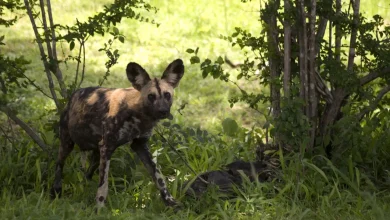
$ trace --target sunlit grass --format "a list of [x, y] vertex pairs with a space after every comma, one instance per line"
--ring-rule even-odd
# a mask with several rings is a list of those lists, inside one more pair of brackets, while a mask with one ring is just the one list
[[[117, 42], [113, 47], [119, 49], [121, 56], [117, 65], [113, 67], [111, 75], [104, 85], [108, 87], [126, 87], [130, 86], [124, 71], [126, 64], [131, 61], [137, 62], [146, 68], [152, 76], [159, 77], [168, 63], [177, 58], [184, 59], [186, 67], [186, 73], [177, 92], [175, 105], [172, 109], [177, 109], [180, 104], [187, 103], [182, 115], [175, 113], [177, 122], [186, 122], [210, 128], [211, 125], [219, 125], [221, 118], [230, 117], [240, 119], [242, 114], [246, 115], [248, 110], [241, 108], [230, 109], [227, 99], [233, 94], [238, 92], [236, 88], [231, 85], [216, 80], [202, 79], [197, 65], [191, 66], [189, 62], [190, 55], [185, 52], [187, 48], [193, 48], [200, 47], [199, 56], [213, 58], [220, 56], [228, 55], [240, 61], [242, 55], [237, 48], [231, 48], [228, 42], [220, 39], [219, 35], [230, 35], [236, 26], [243, 25], [255, 33], [261, 30], [259, 22], [252, 22], [258, 19], [258, 2], [244, 4], [240, 2], [222, 0], [224, 1], [201, 1], [193, 2], [189, 1], [184, 4], [180, 1], [151, 1], [150, 3], [160, 9], [157, 14], [149, 13], [148, 15], [161, 25], [157, 28], [154, 24], [141, 23], [133, 20], [125, 20], [117, 26], [126, 39], [124, 44]], [[42, 65], [37, 48], [33, 40], [33, 33], [27, 16], [23, 16], [13, 27], [4, 29], [7, 44], [5, 48], [6, 54], [15, 56], [23, 55], [32, 62], [27, 73], [28, 76], [37, 80], [37, 84], [46, 89], [47, 87]], [[101, 10], [104, 3], [108, 1], [97, 1], [88, 4], [82, 1], [52, 1], [55, 21], [70, 25], [74, 22], [76, 17], [82, 21], [88, 16], [93, 16], [97, 10]], [[88, 40], [87, 44], [87, 53], [86, 78], [82, 86], [95, 86], [105, 73], [104, 64], [106, 60], [106, 54], [97, 51], [109, 37], [95, 37]], [[61, 65], [67, 82], [74, 80], [75, 64]], [[78, 54], [77, 47], [70, 53], [67, 43], [60, 45], [59, 57]], [[29, 105], [33, 105], [33, 101], [28, 96], [27, 101]], [[52, 102], [44, 98], [41, 102]]]

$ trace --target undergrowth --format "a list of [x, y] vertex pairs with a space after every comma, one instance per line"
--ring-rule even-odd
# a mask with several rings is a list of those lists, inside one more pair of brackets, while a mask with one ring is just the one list
[[[352, 175], [336, 168], [331, 161], [322, 156], [315, 156], [310, 159], [303, 159], [296, 154], [286, 155], [279, 151], [272, 153], [280, 162], [280, 167], [273, 179], [267, 182], [256, 182], [244, 181], [244, 186], [235, 188], [235, 192], [227, 197], [219, 193], [215, 187], [210, 186], [207, 192], [197, 199], [185, 195], [185, 181], [193, 179], [195, 175], [178, 156], [179, 153], [198, 174], [206, 171], [221, 169], [227, 164], [237, 159], [252, 161], [257, 159], [252, 148], [256, 146], [256, 135], [254, 130], [240, 129], [232, 136], [222, 132], [218, 134], [210, 134], [206, 131], [198, 128], [184, 127], [166, 122], [158, 127], [158, 133], [154, 134], [150, 146], [154, 159], [158, 161], [167, 177], [170, 190], [183, 206], [179, 212], [164, 206], [157, 190], [143, 166], [128, 146], [122, 146], [113, 154], [109, 180], [110, 190], [106, 208], [96, 213], [95, 204], [95, 196], [98, 175], [94, 176], [92, 181], [85, 180], [81, 162], [81, 153], [73, 152], [66, 162], [63, 183], [64, 193], [62, 197], [53, 201], [49, 198], [48, 191], [53, 179], [54, 161], [46, 159], [45, 154], [39, 150], [26, 138], [20, 145], [10, 149], [11, 145], [6, 145], [0, 149], [4, 159], [0, 161], [1, 171], [0, 175], [1, 187], [0, 201], [2, 205], [0, 212], [2, 219], [51, 219], [55, 218], [70, 219], [197, 219], [386, 219], [389, 213], [390, 196], [388, 192], [378, 190], [358, 168], [352, 168]], [[166, 141], [177, 149], [178, 155], [170, 149], [165, 142]]]

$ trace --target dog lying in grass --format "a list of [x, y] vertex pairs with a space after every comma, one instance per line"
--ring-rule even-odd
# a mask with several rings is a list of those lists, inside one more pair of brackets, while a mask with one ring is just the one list
[[267, 165], [267, 164], [261, 161], [251, 162], [246, 162], [241, 160], [237, 160], [225, 166], [225, 170], [219, 170], [206, 172], [199, 175], [193, 182], [188, 181], [183, 185], [189, 189], [185, 192], [186, 194], [194, 197], [198, 197], [205, 193], [209, 187], [213, 185], [218, 187], [218, 191], [222, 193], [229, 193], [233, 192], [234, 186], [241, 186], [244, 180], [244, 174], [251, 182], [256, 181], [263, 182], [269, 179], [271, 175], [271, 171]]

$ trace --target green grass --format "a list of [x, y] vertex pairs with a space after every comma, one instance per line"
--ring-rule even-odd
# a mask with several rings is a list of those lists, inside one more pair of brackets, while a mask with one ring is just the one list
[[[351, 178], [343, 176], [329, 165], [324, 164], [316, 169], [309, 165], [304, 166], [296, 157], [285, 155], [285, 163], [290, 164], [277, 181], [270, 183], [247, 183], [234, 199], [226, 200], [213, 190], [198, 200], [185, 197], [181, 189], [184, 182], [193, 178], [193, 174], [176, 155], [163, 145], [157, 137], [152, 140], [151, 149], [168, 177], [170, 190], [183, 204], [183, 210], [176, 212], [165, 207], [141, 163], [127, 147], [121, 147], [114, 154], [110, 174], [110, 189], [107, 206], [97, 216], [94, 208], [97, 183], [97, 175], [92, 182], [87, 182], [83, 177], [78, 150], [71, 155], [64, 170], [64, 196], [54, 201], [50, 200], [47, 192], [53, 180], [54, 163], [27, 138], [16, 131], [18, 142], [10, 143], [1, 137], [0, 159], [0, 213], [1, 219], [277, 219], [387, 219], [390, 213], [390, 196], [388, 192], [371, 188], [364, 176]], [[159, 76], [169, 62], [179, 57], [185, 61], [186, 73], [176, 92], [174, 110], [184, 103], [188, 103], [182, 115], [175, 111], [173, 123], [179, 124], [189, 135], [179, 149], [194, 169], [199, 173], [220, 168], [237, 158], [254, 159], [254, 146], [248, 139], [248, 135], [242, 134], [235, 137], [228, 137], [222, 134], [221, 121], [228, 116], [247, 127], [264, 124], [262, 116], [239, 103], [232, 109], [227, 102], [228, 98], [239, 92], [234, 86], [215, 80], [202, 78], [198, 65], [190, 65], [190, 55], [185, 52], [187, 48], [200, 48], [198, 56], [212, 58], [227, 55], [234, 61], [241, 61], [245, 55], [237, 48], [233, 48], [218, 36], [231, 34], [236, 26], [245, 27], [255, 34], [262, 30], [258, 20], [258, 1], [244, 4], [239, 1], [225, 0], [212, 1], [208, 0], [194, 1], [154, 1], [149, 2], [161, 10], [156, 14], [150, 14], [157, 22], [161, 23], [160, 27], [131, 20], [125, 20], [117, 27], [126, 38], [125, 44], [117, 43], [113, 46], [119, 49], [121, 56], [119, 62], [112, 70], [112, 74], [104, 85], [108, 87], [130, 87], [124, 72], [126, 64], [132, 60], [144, 66], [153, 76]], [[0, 48], [9, 56], [23, 56], [32, 61], [26, 74], [48, 91], [45, 76], [28, 18], [24, 16], [11, 28], [0, 27], [0, 32], [5, 35], [6, 46]], [[37, 130], [41, 130], [47, 120], [58, 116], [44, 113], [54, 108], [54, 104], [42, 96], [37, 95], [31, 87], [28, 93], [22, 92], [16, 105], [20, 105], [20, 117], [32, 124]], [[54, 19], [64, 24], [72, 24], [76, 17], [82, 20], [102, 9], [107, 0], [94, 1], [53, 1]], [[97, 51], [108, 38], [96, 37], [87, 41], [87, 75], [82, 87], [95, 86], [104, 74], [105, 54]], [[379, 12], [390, 24], [390, 5], [383, 0], [372, 2], [363, 0], [361, 10], [369, 16]], [[52, 132], [46, 132], [41, 134], [52, 147], [53, 155], [57, 153], [58, 141]], [[68, 83], [74, 80], [75, 63], [61, 66]], [[200, 140], [198, 133], [186, 130], [196, 127], [208, 130], [211, 135], [204, 141]], [[70, 51], [65, 43], [63, 53], [75, 55], [78, 50]], [[327, 179], [323, 178], [321, 171], [326, 174]], [[356, 190], [360, 183], [365, 183]]]
[[[183, 206], [182, 210], [176, 212], [171, 209], [164, 207], [154, 186], [145, 175], [146, 171], [140, 164], [138, 159], [132, 160], [133, 155], [130, 149], [122, 147], [118, 149], [113, 157], [110, 173], [110, 190], [107, 205], [96, 215], [95, 210], [95, 193], [97, 185], [97, 176], [90, 182], [84, 180], [82, 171], [80, 167], [80, 154], [74, 154], [68, 159], [64, 172], [65, 177], [63, 182], [64, 194], [62, 198], [51, 201], [48, 197], [46, 188], [51, 184], [46, 179], [47, 172], [54, 168], [52, 162], [47, 162], [43, 155], [36, 151], [32, 143], [25, 143], [14, 147], [19, 151], [16, 157], [12, 151], [1, 151], [5, 159], [0, 162], [2, 169], [0, 175], [3, 187], [0, 196], [1, 207], [0, 212], [2, 219], [60, 219], [385, 219], [390, 213], [390, 195], [385, 192], [374, 192], [362, 183], [356, 192], [353, 188], [359, 186], [358, 181], [352, 181], [317, 157], [315, 162], [319, 167], [313, 168], [312, 161], [301, 162], [293, 157], [286, 157], [285, 161], [290, 163], [276, 182], [264, 183], [245, 183], [243, 188], [236, 191], [236, 197], [229, 199], [224, 198], [211, 188], [206, 194], [197, 200], [188, 197], [184, 197], [181, 189], [185, 180], [192, 178], [190, 172], [178, 158], [166, 149], [161, 147], [161, 142], [154, 138], [151, 146], [154, 152], [159, 152], [158, 160], [161, 164], [165, 164], [163, 172], [168, 174], [170, 190], [175, 197], [179, 199]], [[199, 172], [209, 169], [215, 169], [235, 158], [226, 156], [223, 152], [231, 152], [231, 155], [240, 155], [238, 147], [243, 141], [237, 138], [227, 138], [211, 137], [204, 143], [195, 140], [196, 135], [187, 138], [180, 150], [185, 155], [194, 155], [188, 158], [192, 166]], [[361, 177], [359, 181], [364, 182], [365, 178]], [[168, 155], [171, 161], [165, 161]], [[326, 174], [325, 179], [322, 172]]]

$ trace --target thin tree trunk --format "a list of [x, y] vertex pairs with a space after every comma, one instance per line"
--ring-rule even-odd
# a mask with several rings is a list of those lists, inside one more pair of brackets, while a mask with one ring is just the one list
[[[345, 99], [349, 94], [342, 88], [335, 88], [333, 93], [334, 101], [325, 111], [321, 121], [321, 130], [320, 128], [321, 133], [326, 134], [328, 131], [328, 127], [334, 123], [339, 113]], [[355, 0], [353, 3], [353, 9], [354, 13], [353, 20], [353, 25], [351, 33], [350, 43], [350, 47], [348, 60], [348, 64], [347, 68], [349, 71], [353, 71], [354, 60], [357, 35], [357, 31], [359, 23], [359, 16], [360, 0]], [[336, 59], [340, 60], [341, 35], [340, 24], [336, 24]], [[361, 79], [361, 85], [363, 81], [369, 81], [375, 78], [375, 74], [381, 74], [374, 72], [366, 76]], [[341, 0], [336, 0], [336, 14], [340, 15], [341, 11]]]
[[[339, 24], [339, 20], [336, 24], [335, 22], [335, 39], [336, 37], [335, 44], [335, 57], [338, 62], [340, 62], [341, 50], [341, 25]], [[340, 18], [341, 8], [341, 0], [336, 0], [336, 18], [338, 19]]]
[[348, 63], [348, 67], [347, 67], [349, 71], [353, 71], [353, 69], [355, 54], [356, 43], [357, 35], [357, 31], [359, 23], [359, 14], [360, 4], [360, 0], [354, 0], [352, 5], [353, 7], [353, 23], [351, 33], [350, 43], [349, 52]]
[[284, 10], [285, 14], [284, 23], [284, 75], [283, 82], [284, 96], [288, 98], [290, 98], [290, 91], [291, 71], [291, 31], [290, 16], [289, 16], [291, 12], [290, 0], [284, 0]]
[[316, 14], [316, 0], [311, 0], [310, 10], [309, 25], [310, 32], [309, 39], [309, 94], [308, 92], [309, 98], [309, 102], [310, 114], [307, 116], [311, 119], [310, 139], [309, 150], [313, 149], [315, 141], [317, 122], [317, 106], [316, 79], [316, 49], [315, 51], [316, 43], [316, 34], [315, 30]]
[[60, 105], [55, 90], [54, 85], [49, 66], [43, 46], [42, 41], [38, 32], [38, 30], [33, 16], [31, 7], [28, 0], [24, 0], [24, 1], [28, 15], [30, 19], [35, 36], [35, 37], [37, 41], [38, 47], [40, 51], [41, 58], [44, 65], [44, 67], [48, 81], [51, 94], [56, 106], [58, 112], [60, 109]]
[[[45, 4], [43, 0], [40, 0], [41, 13], [43, 26], [44, 31], [45, 41], [47, 48], [47, 52], [50, 62], [53, 62], [53, 57], [52, 50], [50, 42], [49, 32], [47, 24], [46, 14], [45, 9]], [[49, 64], [52, 65], [52, 63]]]
[[307, 69], [308, 65], [307, 58], [307, 43], [306, 18], [304, 4], [303, 0], [297, 0], [296, 4], [298, 11], [298, 25], [297, 29], [298, 31], [299, 53], [300, 80], [301, 85], [300, 88], [300, 97], [305, 103], [305, 109], [304, 111], [307, 116], [309, 115], [308, 100], [308, 94], [309, 90], [308, 85], [308, 78]]
[[271, 87], [271, 97], [272, 101], [273, 117], [278, 117], [280, 113], [280, 91], [279, 86], [274, 83], [279, 79], [280, 73], [279, 59], [278, 40], [278, 35], [277, 22], [276, 18], [278, 6], [280, 5], [280, 0], [274, 0], [269, 3], [268, 7], [270, 7], [270, 14], [268, 19], [268, 30], [267, 37], [269, 53], [270, 53], [269, 58], [270, 72], [271, 84], [270, 89]]
[[320, 17], [319, 21], [318, 30], [316, 36], [315, 53], [317, 55], [319, 53], [322, 39], [324, 38], [324, 36], [326, 29], [328, 21], [328, 19], [323, 17]]
[[333, 93], [333, 100], [332, 104], [328, 106], [323, 115], [321, 121], [321, 126], [320, 130], [321, 134], [326, 135], [328, 132], [328, 127], [333, 124], [336, 119], [337, 115], [338, 115], [344, 99], [347, 95], [343, 89], [337, 88]]
[[328, 61], [330, 61], [333, 56], [332, 45], [333, 42], [332, 37], [332, 23], [330, 20], [329, 31], [329, 41], [328, 56]]
[[47, 5], [48, 15], [50, 24], [52, 43], [52, 50], [53, 60], [55, 64], [55, 75], [57, 79], [61, 90], [61, 94], [63, 98], [67, 98], [67, 91], [65, 83], [63, 79], [63, 77], [61, 69], [60, 69], [57, 55], [56, 46], [56, 37], [53, 19], [52, 13], [51, 4], [50, 0], [47, 0]]

